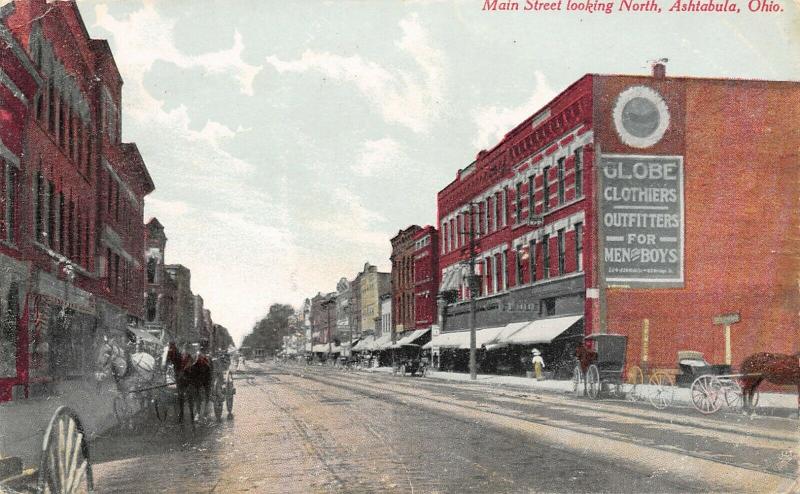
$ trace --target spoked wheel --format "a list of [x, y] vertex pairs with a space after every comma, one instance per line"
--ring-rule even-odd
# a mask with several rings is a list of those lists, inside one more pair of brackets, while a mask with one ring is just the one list
[[672, 379], [668, 374], [661, 372], [656, 372], [651, 377], [649, 381], [650, 389], [649, 402], [656, 408], [660, 410], [666, 408], [672, 404], [674, 397], [674, 387]]
[[229, 376], [226, 387], [226, 399], [227, 415], [230, 419], [233, 415], [233, 405], [235, 390], [232, 378]]
[[166, 403], [159, 398], [159, 397], [154, 395], [151, 399], [154, 414], [159, 422], [164, 423], [168, 418], [168, 410], [169, 408]]
[[93, 492], [93, 481], [88, 442], [86, 441], [84, 429], [76, 413], [67, 407], [62, 406], [54, 414], [44, 434], [40, 463], [38, 483], [38, 493], [59, 494], [88, 493]]
[[690, 392], [695, 409], [701, 413], [706, 414], [714, 413], [719, 410], [722, 404], [724, 392], [722, 388], [722, 384], [717, 377], [709, 375], [704, 375], [697, 378], [692, 384]]
[[743, 405], [743, 399], [741, 386], [735, 380], [731, 380], [724, 383], [723, 386], [725, 402], [728, 408], [735, 409], [741, 408]]
[[633, 366], [628, 370], [627, 379], [627, 383], [629, 384], [630, 388], [627, 398], [631, 401], [639, 401], [644, 382], [644, 375], [642, 369], [638, 366]]
[[580, 365], [576, 365], [573, 372], [573, 394], [576, 396], [581, 396], [584, 390], [585, 383], [584, 382], [584, 377]]
[[592, 399], [596, 399], [599, 397], [601, 386], [600, 379], [600, 375], [598, 367], [594, 364], [591, 364], [587, 370], [586, 375], [586, 387], [587, 395]]
[[127, 399], [125, 395], [119, 395], [114, 397], [113, 402], [113, 409], [117, 423], [121, 427], [127, 427], [129, 424], [129, 418], [131, 413], [130, 406]]

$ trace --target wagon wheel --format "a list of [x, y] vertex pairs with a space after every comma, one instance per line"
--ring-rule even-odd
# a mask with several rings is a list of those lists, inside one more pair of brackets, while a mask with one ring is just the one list
[[230, 419], [233, 415], [233, 405], [235, 390], [233, 381], [232, 376], [229, 375], [226, 384], [226, 399], [227, 415]]
[[214, 414], [217, 421], [221, 421], [224, 399], [225, 399], [222, 381], [219, 377], [215, 379], [214, 388], [212, 392], [213, 406]]
[[38, 493], [67, 494], [84, 492], [88, 493], [93, 492], [93, 478], [88, 443], [85, 437], [84, 429], [77, 414], [69, 408], [62, 406], [55, 412], [45, 432], [42, 447], [38, 483]]
[[634, 366], [629, 369], [627, 376], [627, 381], [630, 386], [630, 390], [627, 397], [631, 401], [636, 401], [640, 398], [639, 393], [640, 395], [644, 381], [644, 377], [642, 369], [638, 366]]
[[585, 386], [584, 377], [580, 365], [576, 365], [573, 371], [573, 376], [572, 380], [573, 386], [573, 393], [576, 397], [581, 395], [582, 391]]
[[131, 414], [130, 405], [125, 394], [114, 396], [113, 403], [113, 409], [118, 426], [122, 428], [130, 426], [130, 416]]
[[589, 398], [593, 399], [597, 399], [600, 393], [601, 386], [599, 369], [595, 364], [591, 364], [587, 370], [585, 380], [586, 378], [586, 391]]
[[161, 393], [153, 393], [150, 398], [154, 414], [159, 422], [163, 423], [167, 421], [168, 415], [168, 411], [169, 407], [167, 405], [162, 399]]
[[704, 375], [699, 377], [693, 382], [690, 390], [693, 404], [696, 410], [704, 414], [709, 414], [714, 413], [719, 410], [722, 404], [723, 394], [722, 385], [717, 377], [709, 375]]
[[674, 396], [674, 384], [670, 375], [662, 372], [656, 372], [650, 377], [649, 384], [651, 389], [650, 390], [649, 400], [654, 407], [661, 410], [666, 408], [672, 404]]
[[725, 381], [723, 385], [723, 392], [726, 404], [728, 408], [735, 409], [741, 408], [743, 404], [742, 388], [735, 380], [731, 379]]

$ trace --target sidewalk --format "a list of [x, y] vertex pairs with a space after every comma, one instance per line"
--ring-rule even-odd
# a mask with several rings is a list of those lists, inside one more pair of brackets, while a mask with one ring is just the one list
[[[476, 383], [521, 388], [552, 393], [569, 394], [573, 393], [573, 382], [569, 380], [549, 380], [537, 381], [532, 378], [517, 376], [494, 375], [478, 374]], [[794, 413], [798, 407], [797, 395], [786, 393], [760, 393], [758, 408], [769, 409], [779, 409], [784, 413]], [[439, 371], [428, 371], [427, 377], [446, 381], [465, 382], [472, 382], [468, 373], [445, 372]], [[693, 407], [689, 388], [674, 387], [673, 405], [681, 405]], [[647, 385], [637, 387], [637, 394], [643, 397], [649, 396], [654, 387]], [[393, 373], [392, 367], [379, 367], [379, 368], [363, 369], [368, 372]], [[632, 386], [624, 383], [623, 387], [624, 393], [629, 393]]]
[[68, 406], [77, 412], [90, 439], [116, 425], [113, 409], [113, 400], [117, 393], [112, 384], [106, 381], [99, 390], [94, 382], [67, 381], [57, 384], [49, 396], [45, 397], [13, 401], [0, 404], [0, 457], [9, 456], [20, 457], [26, 467], [37, 466], [44, 432], [54, 412], [62, 405]]

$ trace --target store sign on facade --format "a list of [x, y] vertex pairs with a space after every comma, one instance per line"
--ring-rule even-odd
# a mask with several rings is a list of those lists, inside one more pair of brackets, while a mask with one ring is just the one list
[[601, 160], [601, 219], [600, 224], [603, 247], [604, 276], [607, 284], [616, 284], [639, 287], [674, 287], [683, 285], [684, 230], [683, 199], [683, 158], [678, 156], [604, 155]]

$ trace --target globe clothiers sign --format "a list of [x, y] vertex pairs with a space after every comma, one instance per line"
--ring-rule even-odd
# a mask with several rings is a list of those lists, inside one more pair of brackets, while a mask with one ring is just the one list
[[604, 275], [607, 284], [617, 284], [641, 287], [674, 287], [683, 285], [683, 165], [681, 157], [661, 156], [603, 155], [601, 162], [601, 207], [600, 232], [603, 242]]

